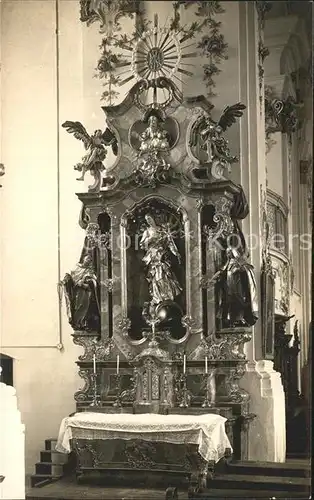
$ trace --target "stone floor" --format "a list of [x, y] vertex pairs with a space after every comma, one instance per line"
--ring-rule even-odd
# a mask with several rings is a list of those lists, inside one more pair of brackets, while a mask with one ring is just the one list
[[[165, 500], [165, 489], [145, 489], [109, 488], [93, 485], [78, 485], [74, 476], [71, 476], [39, 488], [29, 488], [26, 493], [26, 500], [111, 500]], [[251, 500], [260, 499], [269, 500], [274, 499], [283, 499], [290, 500], [295, 498], [302, 499], [309, 499], [310, 496], [295, 492], [295, 493], [280, 491], [270, 491], [266, 490], [262, 491], [242, 490], [220, 490], [209, 490], [205, 493], [199, 496], [200, 499], [220, 500], [224, 499], [227, 500], [235, 498], [240, 499], [247, 498]], [[178, 489], [178, 500], [188, 500], [187, 491]]]

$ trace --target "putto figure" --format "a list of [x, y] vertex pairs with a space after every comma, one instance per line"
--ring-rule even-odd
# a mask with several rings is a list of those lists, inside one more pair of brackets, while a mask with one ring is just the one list
[[143, 261], [147, 267], [147, 280], [149, 283], [149, 293], [151, 298], [150, 305], [150, 314], [153, 316], [158, 305], [166, 301], [174, 301], [176, 296], [180, 294], [182, 289], [171, 267], [169, 259], [169, 251], [176, 257], [179, 263], [181, 259], [178, 249], [174, 241], [172, 232], [167, 225], [157, 225], [155, 221], [151, 215], [144, 216], [148, 226], [144, 231], [140, 242], [140, 246], [145, 252]]
[[80, 264], [79, 262], [74, 270], [66, 274], [62, 282], [65, 295], [68, 319], [72, 327], [76, 330], [98, 330], [99, 326], [100, 310], [98, 295], [98, 282], [96, 274], [94, 270], [93, 263], [91, 255], [87, 254]]
[[74, 166], [74, 169], [83, 173], [77, 180], [84, 180], [86, 172], [90, 171], [93, 176], [95, 177], [106, 168], [103, 163], [107, 155], [107, 146], [111, 146], [114, 154], [117, 155], [117, 142], [115, 137], [108, 128], [103, 132], [98, 129], [91, 135], [88, 134], [84, 126], [79, 122], [66, 121], [62, 125], [68, 132], [73, 134], [75, 138], [83, 141], [86, 150], [88, 150], [87, 154], [83, 157], [81, 161]]

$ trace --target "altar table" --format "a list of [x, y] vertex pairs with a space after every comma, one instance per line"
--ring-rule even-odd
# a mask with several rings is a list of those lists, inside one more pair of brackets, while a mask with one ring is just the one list
[[198, 445], [198, 452], [206, 462], [212, 461], [216, 463], [225, 455], [226, 449], [233, 450], [225, 431], [225, 423], [227, 419], [217, 414], [192, 415], [128, 414], [114, 414], [83, 412], [63, 419], [60, 428], [56, 450], [68, 454], [71, 450], [71, 439], [104, 440], [111, 439], [130, 440], [139, 439], [145, 441], [155, 441], [176, 444], [193, 444]]

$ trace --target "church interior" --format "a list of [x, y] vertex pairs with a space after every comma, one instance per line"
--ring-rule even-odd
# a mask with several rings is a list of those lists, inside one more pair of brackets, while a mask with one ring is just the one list
[[159, 500], [311, 498], [311, 432], [312, 146], [312, 1], [292, 1], [0, 0], [0, 136], [1, 271], [0, 402], [0, 498], [6, 500], [141, 500]]

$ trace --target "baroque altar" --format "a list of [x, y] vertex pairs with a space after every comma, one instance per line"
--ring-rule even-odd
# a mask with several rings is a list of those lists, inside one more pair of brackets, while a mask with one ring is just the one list
[[[253, 267], [249, 264], [246, 243], [239, 222], [248, 215], [248, 207], [242, 187], [227, 179], [231, 166], [238, 159], [231, 154], [224, 132], [242, 116], [246, 106], [238, 103], [226, 107], [217, 121], [212, 117], [213, 105], [204, 97], [184, 98], [172, 79], [157, 71], [163, 60], [157, 49], [147, 59], [147, 65], [154, 65], [154, 78], [139, 77], [121, 104], [102, 107], [106, 120], [105, 130], [97, 130], [90, 136], [80, 122], [67, 121], [62, 126], [84, 143], [87, 153], [74, 168], [82, 173], [80, 180], [89, 172], [95, 180], [88, 190], [77, 194], [82, 206], [79, 222], [85, 233], [80, 262], [62, 280], [69, 321], [73, 329], [73, 342], [84, 349], [77, 362], [83, 387], [74, 394], [77, 413], [86, 412], [112, 414], [180, 416], [216, 414], [226, 419], [226, 430], [236, 459], [247, 459], [248, 424], [256, 416], [249, 412], [249, 395], [238, 386], [247, 365], [243, 345], [251, 339], [253, 326], [258, 318], [256, 287]], [[163, 469], [194, 475], [185, 460], [162, 443], [144, 443], [136, 439], [131, 445], [119, 444], [109, 460], [100, 444], [83, 441], [75, 444], [79, 473], [89, 470], [125, 469], [134, 471]], [[109, 169], [104, 162], [109, 148], [116, 159]], [[156, 97], [160, 91], [166, 96], [162, 101]]]

